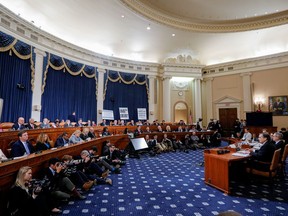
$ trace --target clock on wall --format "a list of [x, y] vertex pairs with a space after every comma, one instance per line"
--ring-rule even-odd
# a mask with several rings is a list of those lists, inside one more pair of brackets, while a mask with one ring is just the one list
[[179, 96], [183, 96], [183, 91], [179, 91], [178, 94]]

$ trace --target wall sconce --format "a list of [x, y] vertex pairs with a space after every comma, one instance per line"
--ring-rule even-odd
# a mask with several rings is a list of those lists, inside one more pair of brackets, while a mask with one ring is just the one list
[[154, 115], [154, 111], [150, 111], [150, 115]]
[[260, 97], [256, 98], [254, 102], [255, 102], [255, 104], [257, 107], [257, 112], [262, 112], [261, 107], [263, 107], [265, 99]]
[[98, 113], [101, 114], [102, 114], [102, 110], [98, 110]]

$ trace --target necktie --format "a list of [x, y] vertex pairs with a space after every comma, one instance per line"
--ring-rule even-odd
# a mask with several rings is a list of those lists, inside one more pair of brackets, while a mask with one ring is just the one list
[[30, 154], [30, 151], [27, 143], [25, 142], [24, 141], [24, 146], [25, 150], [28, 155]]

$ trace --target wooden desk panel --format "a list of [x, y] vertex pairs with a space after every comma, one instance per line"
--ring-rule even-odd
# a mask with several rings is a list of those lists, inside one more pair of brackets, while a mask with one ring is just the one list
[[15, 181], [16, 175], [21, 166], [31, 166], [35, 176], [43, 168], [48, 166], [48, 162], [50, 158], [56, 157], [61, 158], [63, 155], [68, 154], [74, 156], [76, 156], [80, 154], [82, 150], [88, 150], [93, 146], [97, 146], [99, 152], [101, 153], [102, 147], [103, 142], [108, 139], [117, 147], [121, 149], [127, 145], [129, 141], [128, 135], [117, 135], [113, 136], [100, 138], [93, 140], [80, 144], [71, 145], [53, 150], [46, 150], [39, 154], [32, 154], [24, 158], [12, 160], [4, 163], [0, 163], [0, 187], [1, 189], [5, 188], [9, 188], [13, 183]]
[[231, 154], [235, 153], [231, 151], [230, 153], [222, 154], [217, 154], [217, 150], [219, 150], [219, 148], [215, 148], [217, 149], [206, 150], [204, 151], [205, 171], [205, 183], [218, 189], [228, 194], [230, 193], [229, 182], [230, 182], [229, 171], [231, 164], [234, 162], [247, 160], [248, 157], [244, 157], [234, 156]]

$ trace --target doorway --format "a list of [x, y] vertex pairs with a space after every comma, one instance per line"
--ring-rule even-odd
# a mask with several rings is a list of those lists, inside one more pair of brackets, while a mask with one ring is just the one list
[[186, 103], [184, 102], [177, 102], [174, 107], [174, 122], [180, 122], [178, 121], [183, 120], [186, 124], [188, 120], [188, 108]]
[[223, 129], [223, 136], [228, 137], [230, 137], [234, 130], [233, 124], [234, 126], [235, 121], [237, 118], [237, 108], [219, 108], [219, 117], [220, 123]]

